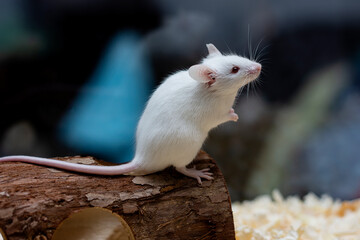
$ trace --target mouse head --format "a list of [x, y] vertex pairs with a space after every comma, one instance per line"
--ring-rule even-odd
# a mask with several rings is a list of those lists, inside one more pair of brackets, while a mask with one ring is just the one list
[[261, 66], [260, 64], [245, 58], [235, 55], [222, 55], [218, 49], [212, 44], [206, 44], [209, 53], [207, 57], [203, 59], [202, 63], [190, 67], [188, 71], [190, 76], [195, 80], [203, 84], [207, 87], [214, 90], [232, 91], [237, 91], [241, 87], [254, 80], [260, 75], [261, 70]]

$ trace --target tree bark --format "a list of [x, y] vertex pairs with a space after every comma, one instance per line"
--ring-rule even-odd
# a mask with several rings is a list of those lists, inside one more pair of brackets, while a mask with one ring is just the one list
[[[128, 224], [137, 240], [178, 239], [218, 239], [235, 239], [230, 199], [224, 178], [216, 164], [206, 153], [201, 151], [194, 162], [195, 166], [200, 169], [209, 167], [214, 175], [214, 181], [204, 180], [202, 185], [198, 184], [196, 180], [182, 175], [171, 168], [161, 172], [145, 176], [99, 176], [75, 173], [30, 164], [9, 162], [0, 164], [0, 227], [4, 232], [9, 240], [28, 239], [51, 239], [59, 224], [66, 219], [73, 213], [86, 208], [98, 207], [105, 208], [121, 216]], [[101, 164], [91, 157], [77, 157], [56, 158], [61, 160], [89, 164]]]

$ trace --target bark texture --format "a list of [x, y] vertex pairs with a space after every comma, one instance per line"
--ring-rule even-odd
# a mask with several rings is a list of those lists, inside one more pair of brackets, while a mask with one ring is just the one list
[[[182, 175], [171, 168], [161, 172], [145, 176], [120, 176], [112, 177], [81, 174], [23, 163], [0, 163], [0, 227], [5, 233], [9, 240], [28, 239], [50, 239], [61, 222], [75, 212], [85, 208], [96, 207], [106, 208], [123, 217], [133, 231], [135, 238], [139, 240], [168, 239], [174, 240], [179, 239], [218, 239], [235, 239], [230, 199], [224, 178], [216, 164], [206, 153], [200, 152], [193, 164], [199, 169], [209, 167], [214, 174], [214, 181], [208, 181], [204, 180], [202, 185], [198, 185], [196, 180]], [[66, 161], [77, 162], [87, 164], [99, 164], [99, 162], [91, 157], [77, 157], [56, 158]]]

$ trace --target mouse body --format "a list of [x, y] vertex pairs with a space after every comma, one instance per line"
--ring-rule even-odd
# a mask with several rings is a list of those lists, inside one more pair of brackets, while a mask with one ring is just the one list
[[143, 175], [160, 171], [173, 165], [177, 171], [194, 178], [201, 184], [201, 178], [212, 180], [212, 173], [207, 169], [185, 168], [196, 156], [211, 129], [227, 121], [237, 121], [238, 117], [232, 108], [237, 93], [240, 88], [258, 77], [261, 71], [261, 64], [236, 55], [222, 55], [213, 44], [207, 44], [209, 55], [199, 64], [195, 65], [184, 71], [180, 71], [168, 77], [156, 90], [151, 96], [139, 121], [136, 133], [136, 149], [134, 158], [130, 163], [114, 166], [94, 166], [70, 163], [44, 158], [25, 156], [12, 156], [0, 158], [0, 162], [11, 161], [25, 162], [79, 172], [102, 175], [118, 175], [122, 174]]

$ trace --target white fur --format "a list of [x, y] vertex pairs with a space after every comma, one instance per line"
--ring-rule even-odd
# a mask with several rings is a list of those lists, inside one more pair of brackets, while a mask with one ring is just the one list
[[[135, 175], [156, 172], [170, 166], [181, 168], [186, 166], [193, 160], [207, 136], [209, 130], [226, 121], [233, 120], [229, 114], [235, 99], [238, 89], [257, 77], [260, 72], [261, 65], [236, 55], [224, 56], [211, 44], [207, 44], [209, 55], [201, 63], [192, 67], [187, 71], [180, 71], [169, 77], [158, 87], [149, 100], [138, 125], [136, 136], [136, 151], [135, 156], [131, 163], [113, 167], [90, 166], [67, 163], [57, 163], [56, 167], [81, 172], [104, 175], [112, 175], [130, 173]], [[53, 160], [45, 162], [38, 158], [18, 156], [8, 158], [0, 158], [0, 161], [23, 161], [43, 165], [52, 166], [50, 162], [59, 162]], [[236, 73], [231, 72], [234, 65], [241, 69]]]
[[[248, 70], [260, 65], [247, 59], [237, 56], [229, 56], [217, 55], [215, 46], [211, 45], [209, 57], [204, 59], [201, 64], [196, 66], [207, 68], [214, 73], [216, 81], [212, 86], [208, 87], [204, 84], [204, 76], [200, 76], [203, 69], [197, 69], [201, 71], [193, 74], [199, 74], [200, 81], [196, 81], [189, 75], [188, 71], [181, 71], [171, 76], [164, 81], [152, 95], [138, 124], [137, 135], [136, 154], [134, 159], [140, 166], [138, 170], [155, 172], [163, 169], [169, 166], [182, 167], [186, 166], [193, 160], [206, 138], [209, 131], [213, 128], [222, 123], [230, 120], [228, 115], [233, 103], [239, 88], [246, 84], [250, 79], [252, 80], [259, 75], [253, 76], [248, 75]], [[231, 70], [233, 66], [240, 66], [240, 71], [236, 74], [231, 74]]]

